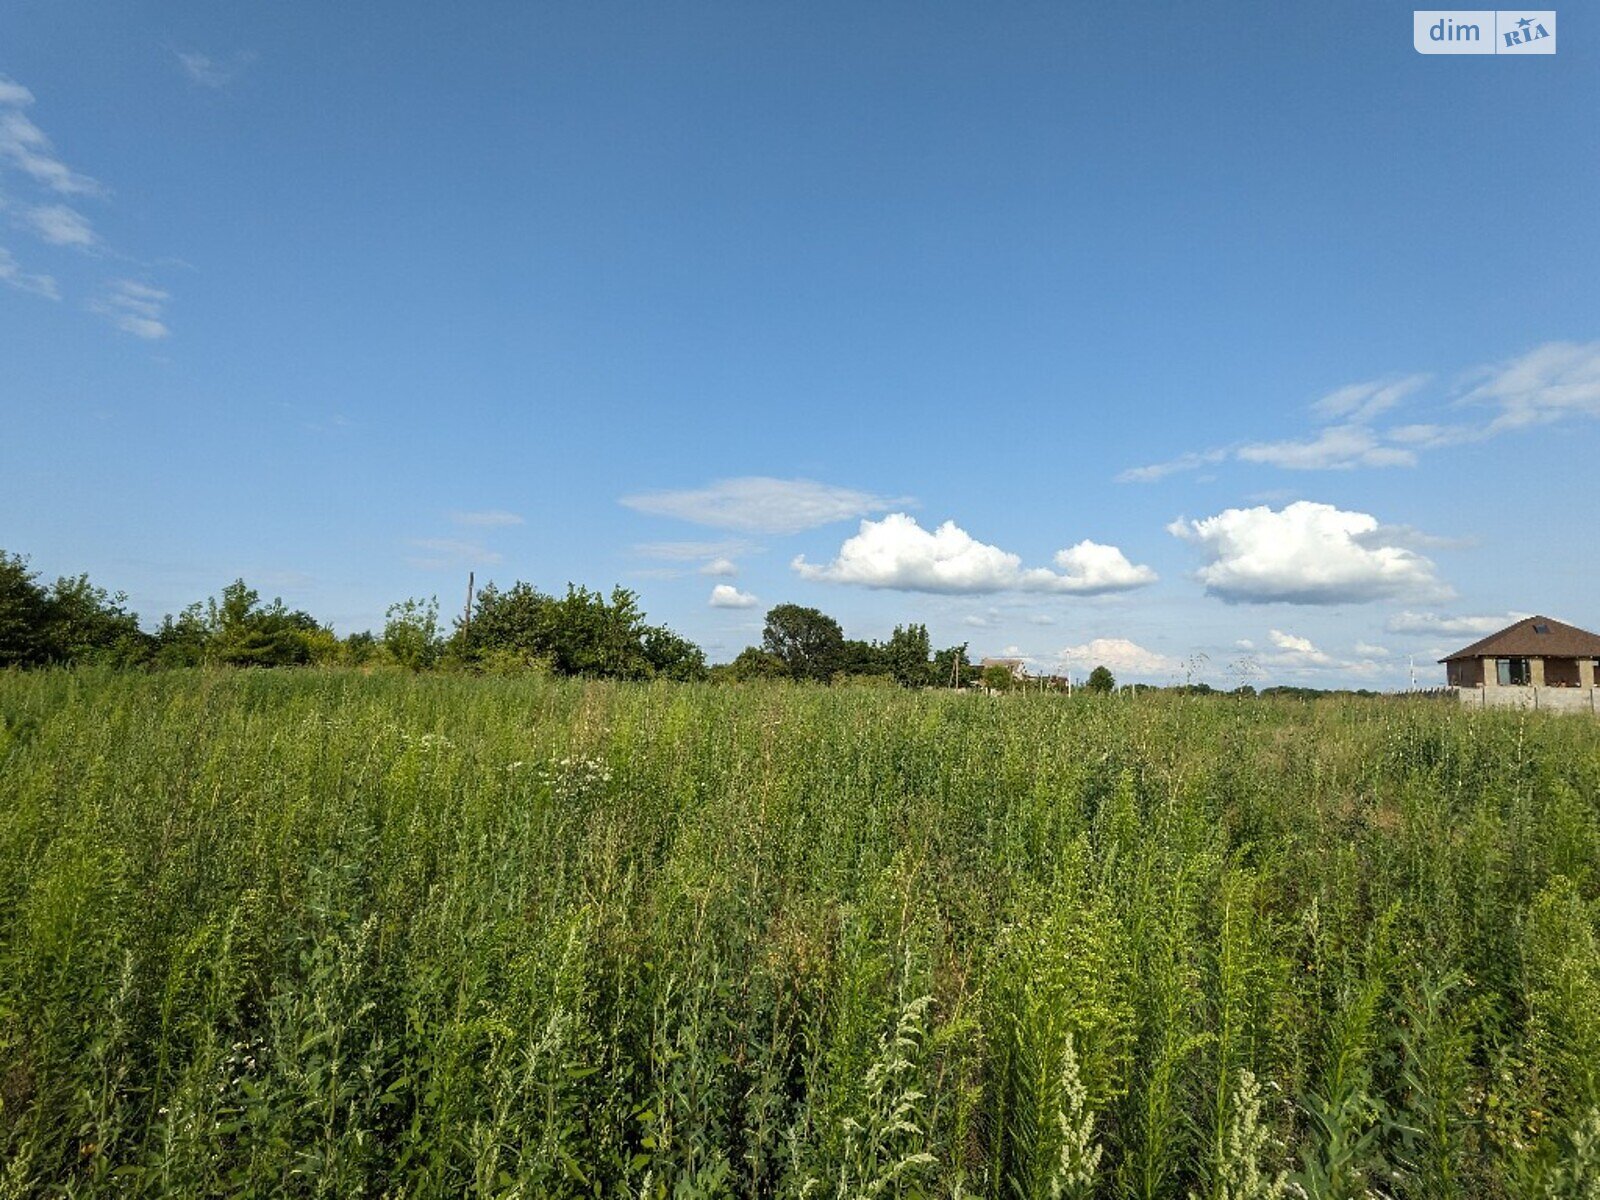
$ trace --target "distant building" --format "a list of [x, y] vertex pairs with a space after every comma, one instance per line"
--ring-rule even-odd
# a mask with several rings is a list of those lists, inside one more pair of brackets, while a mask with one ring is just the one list
[[1027, 679], [1026, 664], [1025, 659], [1012, 657], [984, 657], [979, 664], [980, 670], [985, 670], [991, 667], [1001, 667], [1009, 671], [1014, 680], [1021, 681]]
[[1596, 711], [1596, 680], [1600, 651], [1600, 636], [1543, 616], [1535, 616], [1517, 622], [1445, 658], [1448, 685], [1459, 690], [1462, 700], [1475, 706], [1547, 708], [1564, 711]]

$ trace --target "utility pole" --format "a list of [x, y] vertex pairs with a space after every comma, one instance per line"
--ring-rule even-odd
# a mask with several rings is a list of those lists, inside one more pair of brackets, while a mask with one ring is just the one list
[[474, 593], [474, 572], [469, 570], [469, 576], [464, 619], [463, 624], [463, 641], [466, 641], [470, 631]]

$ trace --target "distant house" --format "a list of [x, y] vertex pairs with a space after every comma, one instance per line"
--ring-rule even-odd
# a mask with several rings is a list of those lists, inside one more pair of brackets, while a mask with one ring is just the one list
[[1543, 616], [1534, 616], [1517, 622], [1439, 661], [1446, 665], [1448, 685], [1460, 690], [1463, 701], [1485, 707], [1518, 706], [1595, 711], [1597, 663], [1600, 659], [1600, 636]]
[[1014, 680], [1021, 681], [1027, 678], [1025, 659], [1012, 657], [986, 657], [981, 659], [979, 666], [981, 671], [993, 667], [1001, 667], [1009, 671]]

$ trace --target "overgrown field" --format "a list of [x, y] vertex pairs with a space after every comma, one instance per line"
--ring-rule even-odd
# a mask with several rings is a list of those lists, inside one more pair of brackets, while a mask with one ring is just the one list
[[1600, 724], [1395, 701], [1301, 704], [1210, 698], [971, 697], [865, 689], [608, 685], [515, 679], [252, 672], [0, 675], [0, 1195], [148, 1196], [1223, 1196], [1594, 1197], [1600, 1180]]

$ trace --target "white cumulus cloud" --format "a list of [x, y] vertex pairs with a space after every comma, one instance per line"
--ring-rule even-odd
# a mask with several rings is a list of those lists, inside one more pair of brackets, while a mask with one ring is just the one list
[[1115, 675], [1150, 677], [1174, 674], [1182, 669], [1183, 665], [1179, 660], [1145, 648], [1126, 638], [1097, 638], [1082, 644], [1063, 648], [1056, 657], [1064, 668], [1091, 670], [1096, 666], [1104, 665]]
[[1131, 565], [1119, 549], [1086, 541], [1056, 554], [1059, 573], [1046, 568], [1025, 568], [1019, 556], [975, 539], [950, 520], [931, 531], [924, 530], [912, 516], [893, 512], [880, 520], [863, 519], [857, 534], [845, 541], [832, 563], [812, 564], [799, 555], [791, 566], [805, 579], [885, 589], [961, 594], [980, 594], [1006, 591], [1045, 592], [1091, 595], [1126, 590], [1153, 582], [1157, 576], [1147, 567]]
[[746, 609], [754, 607], [760, 602], [754, 594], [741, 591], [732, 585], [726, 584], [718, 584], [713, 587], [708, 602], [711, 607], [729, 609]]
[[1278, 511], [1266, 506], [1230, 509], [1200, 521], [1177, 520], [1168, 527], [1171, 533], [1201, 549], [1208, 559], [1197, 575], [1208, 593], [1229, 602], [1326, 605], [1411, 596], [1439, 596], [1448, 594], [1431, 561], [1411, 549], [1374, 537], [1381, 527], [1376, 517], [1315, 502], [1297, 501]]
[[1057, 552], [1053, 559], [1067, 582], [1059, 589], [1089, 594], [1127, 590], [1155, 582], [1158, 576], [1149, 566], [1132, 564], [1120, 549], [1114, 546], [1096, 543], [1086, 539], [1069, 548]]
[[803, 479], [787, 480], [765, 477], [744, 477], [719, 481], [702, 488], [641, 493], [621, 497], [620, 503], [637, 511], [707, 526], [756, 533], [791, 534], [832, 523], [852, 519], [911, 503], [907, 498], [887, 498], [863, 491]]
[[1385, 648], [1361, 642], [1354, 644], [1355, 658], [1342, 658], [1325, 651], [1308, 638], [1278, 629], [1271, 629], [1267, 635], [1273, 649], [1250, 660], [1253, 668], [1264, 668], [1271, 674], [1296, 676], [1338, 674], [1370, 677], [1381, 673], [1385, 668], [1381, 660], [1389, 655]]
[[1289, 665], [1312, 665], [1321, 666], [1332, 665], [1333, 659], [1307, 638], [1271, 628], [1268, 638], [1279, 653], [1276, 657]]
[[1365, 677], [1369, 680], [1393, 669], [1385, 661], [1391, 653], [1384, 647], [1359, 641], [1354, 644], [1353, 657], [1341, 656], [1324, 650], [1309, 638], [1278, 629], [1271, 629], [1267, 635], [1272, 649], [1252, 656], [1247, 662], [1251, 671], [1265, 671], [1269, 677], [1348, 676]]

